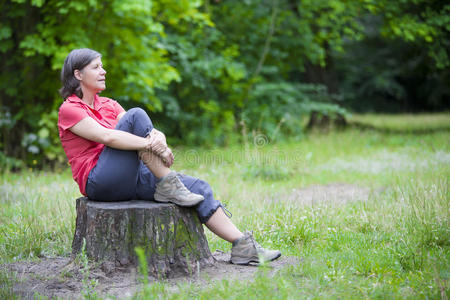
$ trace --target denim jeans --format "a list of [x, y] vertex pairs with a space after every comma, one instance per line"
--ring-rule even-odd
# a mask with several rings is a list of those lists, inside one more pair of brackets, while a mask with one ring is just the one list
[[[91, 200], [100, 201], [122, 201], [135, 199], [138, 200], [154, 200], [155, 186], [158, 180], [154, 175], [142, 162], [138, 157], [137, 151], [121, 150], [111, 148], [106, 146], [101, 153], [98, 161], [95, 167], [90, 171], [86, 187], [86, 193]], [[213, 197], [213, 193], [209, 184], [202, 180], [187, 175], [179, 174], [179, 178], [190, 191], [204, 196], [204, 200], [194, 207], [202, 223], [206, 223], [218, 208], [222, 206], [220, 202]], [[145, 111], [139, 108], [133, 108], [126, 112], [124, 116], [119, 121], [115, 129], [125, 131], [143, 137], [147, 136], [153, 128], [153, 124]]]

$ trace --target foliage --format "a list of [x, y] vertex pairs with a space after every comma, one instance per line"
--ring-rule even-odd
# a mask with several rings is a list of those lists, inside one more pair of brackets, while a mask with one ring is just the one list
[[365, 0], [365, 4], [369, 11], [376, 15], [382, 15], [384, 21], [380, 31], [382, 35], [392, 39], [400, 38], [412, 44], [419, 44], [424, 51], [433, 59], [436, 66], [441, 69], [450, 67], [450, 57], [446, 50], [450, 45], [450, 40], [448, 36], [450, 29], [450, 5], [444, 1], [434, 0], [417, 0], [395, 1], [395, 2], [384, 0], [379, 1]]
[[[387, 20], [381, 16], [366, 15], [361, 21], [365, 24], [366, 32], [364, 41], [352, 42], [347, 42], [345, 52], [333, 54], [336, 76], [341, 79], [339, 86], [345, 105], [357, 111], [383, 111], [388, 112], [421, 111], [425, 110], [432, 111], [444, 110], [449, 108], [447, 100], [450, 96], [449, 67], [441, 68], [441, 64], [446, 64], [445, 59], [437, 62], [425, 48], [432, 47], [430, 43], [423, 40], [410, 40], [396, 39], [392, 36], [386, 37], [385, 28]], [[450, 41], [447, 37], [443, 36], [438, 39], [442, 44]]]
[[165, 40], [166, 46], [170, 54], [171, 63], [179, 70], [182, 78], [179, 82], [173, 82], [167, 91], [159, 90], [157, 94], [164, 104], [164, 109], [163, 113], [156, 115], [155, 119], [163, 124], [166, 132], [172, 132], [185, 142], [207, 144], [224, 143], [224, 136], [230, 135], [234, 129], [235, 123], [234, 109], [236, 105], [232, 97], [240, 88], [240, 81], [244, 76], [246, 71], [243, 65], [235, 60], [239, 53], [234, 45], [227, 46], [225, 36], [214, 27], [201, 28], [193, 28], [188, 34], [175, 28], [168, 27], [168, 36]]
[[95, 279], [90, 279], [90, 263], [85, 251], [86, 245], [86, 241], [87, 240], [83, 239], [83, 243], [81, 251], [75, 259], [81, 266], [80, 270], [82, 275], [82, 284], [83, 288], [82, 292], [83, 298], [88, 299], [98, 299], [95, 289], [98, 284], [98, 280], [94, 278]]
[[144, 0], [138, 1], [64, 1], [60, 0], [38, 1], [3, 1], [0, 5], [1, 10], [0, 39], [0, 98], [3, 115], [9, 116], [9, 122], [1, 125], [3, 139], [2, 146], [4, 155], [25, 158], [30, 165], [34, 161], [41, 166], [45, 161], [61, 159], [61, 149], [58, 141], [56, 128], [57, 110], [61, 101], [56, 91], [59, 87], [58, 74], [66, 55], [74, 48], [89, 47], [97, 50], [103, 54], [103, 60], [108, 72], [108, 94], [126, 103], [133, 100], [151, 111], [162, 110], [162, 104], [153, 91], [157, 88], [166, 88], [171, 81], [179, 80], [179, 72], [170, 65], [166, 56], [167, 52], [160, 40], [165, 36], [163, 23], [176, 24], [183, 22], [196, 24], [200, 26], [210, 23], [208, 16], [198, 11], [200, 1], [189, 1], [175, 2], [167, 1], [153, 2]]
[[171, 61], [181, 75], [181, 81], [172, 83], [167, 91], [158, 91], [158, 95], [165, 104], [165, 111], [157, 117], [158, 122], [166, 120], [166, 132], [172, 132], [186, 143], [213, 145], [232, 144], [235, 140], [233, 133], [240, 132], [243, 125], [250, 131], [257, 131], [269, 136], [277, 134], [284, 135], [299, 135], [302, 131], [302, 119], [312, 111], [317, 110], [325, 114], [341, 112], [326, 88], [320, 84], [306, 84], [301, 82], [296, 74], [304, 69], [308, 62], [321, 65], [326, 65], [326, 48], [342, 50], [343, 38], [358, 39], [361, 29], [355, 18], [357, 11], [354, 1], [347, 4], [340, 1], [320, 1], [302, 2], [293, 6], [290, 1], [228, 1], [207, 7], [216, 26], [190, 30], [190, 35], [182, 28], [168, 26], [166, 30], [168, 34], [167, 42]]
[[305, 118], [312, 112], [342, 115], [346, 106], [356, 110], [412, 110], [449, 108], [445, 101], [449, 95], [448, 56], [449, 6], [441, 1], [409, 0], [395, 2], [366, 0], [309, 0], [183, 1], [149, 0], [129, 1], [76, 0], [68, 2], [61, 0], [2, 0], [0, 4], [0, 169], [9, 169], [53, 167], [63, 164], [65, 159], [56, 128], [57, 110], [62, 100], [57, 94], [59, 71], [68, 52], [74, 48], [89, 47], [102, 52], [108, 80], [104, 95], [116, 99], [126, 108], [141, 106], [152, 114], [152, 120], [167, 134], [170, 143], [200, 145], [230, 145], [242, 140], [242, 131], [274, 137], [301, 136]]
[[9, 271], [2, 268], [1, 270], [0, 268], [0, 297], [3, 299], [8, 299], [15, 300], [20, 298], [15, 294], [14, 293], [14, 285], [18, 280], [15, 275], [15, 274]]

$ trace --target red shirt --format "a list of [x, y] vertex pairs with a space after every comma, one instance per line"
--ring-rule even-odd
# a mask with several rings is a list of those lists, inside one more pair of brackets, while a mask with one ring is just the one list
[[85, 139], [71, 132], [69, 129], [83, 119], [87, 117], [90, 117], [106, 128], [114, 129], [118, 121], [117, 116], [125, 110], [114, 100], [96, 95], [94, 101], [94, 109], [90, 108], [88, 105], [75, 95], [72, 95], [65, 100], [59, 108], [58, 123], [59, 135], [63, 148], [70, 163], [74, 180], [78, 183], [80, 191], [83, 195], [86, 195], [85, 189], [89, 173], [96, 164], [98, 160], [99, 156], [105, 145]]

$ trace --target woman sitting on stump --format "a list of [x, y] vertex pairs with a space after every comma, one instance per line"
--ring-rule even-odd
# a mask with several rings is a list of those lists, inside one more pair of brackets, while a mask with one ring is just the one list
[[165, 135], [154, 128], [150, 119], [144, 110], [135, 108], [125, 111], [117, 101], [96, 95], [106, 88], [105, 81], [106, 72], [102, 65], [100, 53], [90, 49], [77, 49], [70, 52], [66, 58], [61, 73], [62, 86], [60, 93], [64, 100], [59, 110], [58, 128], [60, 140], [70, 163], [74, 180], [78, 183], [81, 193], [95, 201], [119, 201], [136, 199], [175, 203], [180, 206], [194, 206], [200, 220], [216, 235], [232, 243], [231, 262], [237, 264], [247, 264], [251, 262], [271, 261], [281, 256], [279, 251], [265, 249], [255, 242], [251, 234], [240, 232], [223, 211], [221, 203], [214, 198], [209, 184], [204, 181], [169, 170], [175, 158], [167, 145]]

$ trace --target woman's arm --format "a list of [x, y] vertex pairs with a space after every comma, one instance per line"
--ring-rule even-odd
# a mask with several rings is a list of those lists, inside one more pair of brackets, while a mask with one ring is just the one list
[[149, 150], [152, 148], [150, 140], [145, 138], [140, 137], [124, 131], [105, 128], [90, 117], [86, 117], [69, 129], [73, 133], [86, 139], [103, 144], [112, 148], [123, 150]]
[[160, 155], [165, 152], [168, 147], [167, 144], [165, 135], [160, 131], [155, 128], [153, 128], [149, 135], [150, 142], [152, 149], [152, 151], [159, 155]]

